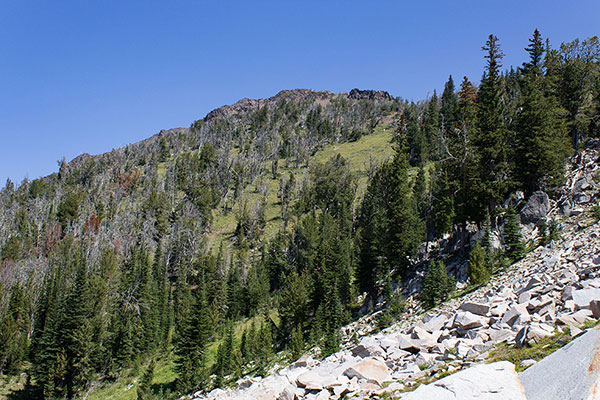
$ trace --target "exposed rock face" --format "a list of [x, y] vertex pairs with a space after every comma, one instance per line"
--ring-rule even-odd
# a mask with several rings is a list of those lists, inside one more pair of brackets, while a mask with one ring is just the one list
[[533, 193], [523, 208], [520, 213], [520, 217], [521, 223], [526, 224], [533, 223], [538, 224], [544, 220], [548, 213], [550, 209], [550, 203], [548, 195], [544, 192], [538, 191]]
[[413, 392], [401, 397], [402, 400], [446, 400], [450, 399], [459, 400], [470, 400], [474, 399], [489, 400], [527, 400], [523, 388], [520, 383], [512, 363], [504, 361], [491, 364], [486, 364], [475, 366], [452, 375], [426, 386], [421, 386]]
[[269, 98], [265, 99], [251, 99], [245, 98], [240, 100], [232, 105], [226, 105], [218, 108], [208, 113], [204, 119], [205, 122], [221, 117], [229, 117], [237, 114], [255, 110], [261, 107], [272, 105], [284, 100], [292, 101], [313, 100], [318, 100], [325, 101], [329, 100], [337, 95], [329, 91], [315, 91], [307, 89], [295, 89], [293, 90], [284, 90]]
[[588, 400], [600, 398], [600, 329], [597, 328], [589, 331], [575, 340], [519, 374], [521, 382], [524, 387], [528, 400], [554, 400], [575, 399]]
[[393, 101], [393, 97], [386, 91], [364, 90], [360, 90], [355, 88], [350, 91], [348, 95], [349, 98], [357, 100], [367, 99], [368, 100]]

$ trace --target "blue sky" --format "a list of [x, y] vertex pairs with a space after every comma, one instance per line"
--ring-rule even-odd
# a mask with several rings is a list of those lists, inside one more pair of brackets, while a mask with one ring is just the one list
[[186, 126], [213, 109], [244, 97], [265, 98], [283, 89], [306, 88], [339, 92], [357, 88], [386, 90], [395, 96], [416, 100], [430, 96], [434, 89], [441, 90], [450, 73], [458, 81], [465, 75], [478, 83], [484, 63], [480, 48], [490, 33], [497, 35], [506, 54], [504, 66], [521, 64], [525, 58], [524, 48], [535, 27], [556, 46], [565, 41], [600, 34], [600, 0], [557, 1], [550, 0], [492, 1], [259, 1], [48, 1], [1, 1], [0, 6], [0, 187], [8, 177], [18, 183], [26, 176], [32, 179], [57, 171], [57, 161], [64, 156], [68, 161], [83, 152], [95, 154], [141, 140], [163, 129]]

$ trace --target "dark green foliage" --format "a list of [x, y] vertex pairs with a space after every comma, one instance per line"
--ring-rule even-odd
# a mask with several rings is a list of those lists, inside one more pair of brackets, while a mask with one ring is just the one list
[[481, 246], [478, 241], [471, 251], [469, 257], [468, 268], [467, 273], [471, 284], [476, 285], [484, 284], [488, 282], [490, 277], [490, 273], [487, 267], [485, 250]]
[[399, 290], [390, 294], [387, 299], [387, 306], [380, 315], [378, 322], [378, 326], [382, 329], [387, 327], [391, 325], [396, 321], [400, 319], [406, 308], [406, 303], [401, 294]]
[[20, 258], [22, 243], [17, 236], [11, 236], [2, 247], [0, 254], [0, 262], [6, 260], [17, 260]]
[[153, 396], [152, 389], [152, 382], [154, 375], [155, 364], [154, 360], [151, 360], [146, 369], [138, 385], [137, 390], [137, 400], [152, 400]]
[[508, 129], [504, 121], [505, 109], [503, 98], [502, 77], [500, 73], [501, 61], [504, 55], [501, 49], [496, 36], [490, 35], [482, 49], [486, 52], [486, 67], [479, 90], [478, 131], [474, 141], [479, 155], [479, 166], [480, 182], [477, 187], [478, 193], [490, 209], [494, 209], [496, 203], [501, 200], [510, 187], [510, 158], [509, 151], [511, 147], [509, 143], [510, 137]]
[[441, 100], [442, 100], [441, 110], [442, 121], [442, 125], [445, 131], [450, 134], [454, 133], [455, 129], [459, 128], [458, 123], [459, 114], [458, 105], [458, 97], [455, 91], [455, 85], [452, 76], [450, 75], [445, 85]]
[[390, 265], [402, 269], [408, 265], [408, 257], [414, 255], [424, 235], [424, 226], [417, 213], [412, 200], [412, 193], [408, 181], [408, 164], [405, 156], [402, 151], [398, 150], [392, 162], [383, 166], [384, 184], [387, 189], [383, 194], [386, 207], [387, 227], [387, 259]]
[[210, 317], [210, 310], [206, 297], [205, 288], [202, 286], [193, 292], [193, 302], [191, 308], [178, 327], [179, 336], [175, 343], [176, 365], [176, 370], [178, 374], [178, 379], [177, 384], [180, 389], [185, 392], [197, 387], [201, 387], [207, 383], [207, 367], [204, 356], [206, 347], [213, 332], [213, 326]]
[[513, 208], [509, 208], [506, 212], [505, 215], [504, 236], [506, 249], [506, 256], [512, 261], [520, 260], [525, 254], [525, 246], [522, 240], [521, 230], [517, 214]]
[[291, 362], [295, 361], [303, 355], [305, 346], [303, 334], [300, 324], [293, 329], [289, 346], [290, 348], [290, 360]]
[[517, 178], [525, 189], [529, 192], [552, 185], [560, 184], [562, 180], [564, 161], [568, 155], [569, 145], [566, 133], [566, 127], [562, 118], [558, 101], [555, 95], [544, 78], [541, 58], [544, 52], [541, 36], [536, 29], [527, 50], [530, 55], [530, 61], [524, 65], [523, 88], [523, 99], [520, 112], [517, 118], [516, 127], [518, 134], [516, 138], [516, 151], [519, 157], [515, 157]]
[[376, 173], [370, 182], [362, 204], [361, 214], [359, 219], [360, 251], [360, 260], [357, 272], [361, 290], [375, 294], [378, 290], [377, 286], [387, 275], [390, 268], [397, 268], [401, 273], [408, 264], [408, 257], [414, 255], [424, 236], [424, 223], [419, 214], [416, 202], [414, 200], [408, 178], [408, 164], [404, 153], [399, 147], [392, 161], [383, 165]]
[[14, 374], [18, 372], [22, 363], [26, 358], [30, 346], [28, 335], [30, 326], [29, 303], [23, 289], [20, 285], [16, 284], [11, 288], [7, 311], [0, 322], [0, 372], [8, 374]]
[[57, 218], [64, 231], [69, 224], [70, 224], [78, 217], [79, 205], [81, 200], [81, 196], [77, 193], [69, 193], [63, 200], [59, 205], [57, 213]]
[[309, 278], [306, 272], [299, 275], [293, 270], [286, 279], [286, 287], [284, 288], [280, 302], [279, 314], [282, 321], [282, 327], [285, 337], [293, 332], [294, 327], [302, 327], [309, 315], [309, 303], [311, 294], [309, 290]]
[[444, 263], [440, 261], [431, 263], [426, 273], [420, 298], [424, 305], [429, 308], [435, 306], [437, 303], [445, 301], [454, 289], [455, 287], [455, 278], [447, 273]]
[[455, 219], [454, 200], [447, 172], [436, 168], [435, 174], [432, 179], [433, 224], [437, 238], [451, 230]]

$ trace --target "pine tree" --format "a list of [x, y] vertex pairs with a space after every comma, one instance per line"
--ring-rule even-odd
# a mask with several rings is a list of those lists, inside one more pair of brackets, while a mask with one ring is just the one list
[[516, 155], [515, 159], [517, 178], [527, 192], [532, 192], [541, 187], [560, 184], [563, 176], [563, 166], [569, 150], [569, 145], [566, 133], [566, 127], [560, 115], [559, 105], [557, 99], [549, 89], [543, 74], [542, 56], [544, 52], [541, 35], [536, 29], [527, 49], [531, 60], [523, 66], [523, 100], [516, 123], [518, 134], [516, 138]]
[[152, 400], [153, 396], [152, 386], [152, 382], [154, 377], [155, 361], [151, 360], [146, 369], [138, 385], [137, 390], [137, 400]]
[[178, 375], [177, 382], [178, 387], [184, 392], [192, 389], [196, 387], [202, 387], [206, 382], [206, 372], [205, 351], [208, 341], [212, 334], [213, 328], [209, 313], [209, 309], [204, 286], [200, 286], [194, 293], [194, 300], [191, 311], [185, 319], [181, 321], [182, 326], [179, 327], [179, 337], [175, 344], [176, 364], [176, 370]]
[[444, 263], [440, 261], [441, 262], [432, 262], [429, 267], [425, 276], [423, 284], [423, 288], [420, 294], [420, 299], [426, 307], [433, 307], [439, 302], [445, 301], [453, 290], [454, 290], [455, 284], [454, 278], [447, 273]]
[[290, 275], [286, 278], [286, 286], [284, 290], [280, 301], [279, 314], [281, 320], [283, 335], [286, 337], [293, 332], [294, 327], [301, 327], [305, 322], [309, 315], [309, 304], [310, 296], [308, 278], [308, 274], [303, 272], [300, 276], [293, 270]]
[[483, 284], [489, 282], [490, 274], [486, 266], [486, 260], [485, 251], [481, 246], [478, 241], [471, 252], [469, 256], [469, 260], [467, 273], [469, 278], [470, 283], [476, 285]]
[[433, 209], [434, 217], [433, 219], [435, 231], [438, 237], [450, 231], [453, 225], [455, 215], [454, 206], [454, 200], [448, 177], [448, 173], [437, 167], [432, 182]]
[[424, 236], [424, 223], [420, 221], [414, 206], [411, 190], [408, 179], [408, 163], [403, 151], [398, 148], [392, 162], [384, 166], [384, 184], [387, 189], [387, 208], [386, 212], [388, 240], [387, 245], [387, 257], [390, 264], [403, 270], [408, 264], [408, 257], [414, 255]]
[[442, 100], [441, 115], [443, 119], [443, 123], [444, 129], [447, 134], [452, 134], [456, 126], [458, 119], [458, 98], [455, 92], [455, 87], [452, 75], [450, 75], [445, 85], [441, 100]]
[[490, 35], [482, 49], [487, 52], [486, 56], [487, 62], [486, 67], [479, 90], [479, 101], [478, 130], [475, 141], [480, 160], [479, 170], [481, 175], [479, 189], [480, 195], [487, 203], [490, 210], [494, 209], [497, 202], [502, 200], [510, 185], [509, 155], [508, 130], [504, 122], [504, 115], [502, 77], [500, 73], [501, 61], [504, 55], [501, 49], [496, 36]]
[[433, 94], [428, 103], [424, 122], [426, 135], [429, 151], [429, 159], [438, 159], [440, 151], [439, 146], [440, 111], [438, 104], [438, 99], [436, 91], [434, 90]]
[[297, 325], [292, 331], [291, 339], [289, 344], [290, 352], [290, 362], [294, 361], [301, 357], [304, 352], [304, 347], [305, 347], [303, 334], [300, 325]]
[[506, 256], [513, 262], [523, 257], [525, 253], [525, 247], [522, 240], [522, 236], [517, 214], [511, 206], [506, 212], [505, 217], [505, 223], [504, 230], [506, 250]]

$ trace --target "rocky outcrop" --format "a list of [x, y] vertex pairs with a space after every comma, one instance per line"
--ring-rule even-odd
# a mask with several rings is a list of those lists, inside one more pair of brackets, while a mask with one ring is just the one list
[[545, 192], [537, 191], [531, 195], [527, 202], [523, 208], [520, 213], [520, 219], [522, 224], [527, 224], [532, 223], [537, 225], [544, 221], [547, 215], [550, 210], [550, 201], [548, 196]]
[[308, 100], [320, 102], [327, 101], [338, 95], [328, 91], [316, 91], [305, 89], [295, 89], [293, 90], [284, 90], [269, 98], [265, 99], [251, 99], [245, 98], [240, 100], [232, 105], [226, 105], [218, 108], [208, 113], [204, 119], [205, 122], [218, 118], [225, 117], [230, 117], [234, 115], [245, 113], [256, 110], [261, 107], [270, 106], [282, 101], [287, 101], [296, 102]]
[[388, 92], [384, 91], [366, 90], [360, 90], [356, 88], [350, 91], [348, 95], [350, 99], [360, 100], [364, 100], [391, 101], [395, 100]]
[[426, 386], [421, 386], [413, 392], [400, 398], [404, 400], [446, 400], [450, 399], [457, 400], [470, 400], [474, 399], [489, 400], [528, 400], [525, 396], [524, 390], [514, 369], [514, 365], [506, 361], [496, 363], [479, 365], [457, 373]]
[[572, 399], [591, 400], [600, 398], [600, 329], [596, 328], [589, 331], [570, 343], [519, 374], [520, 380], [524, 388], [528, 400], [557, 400]]

